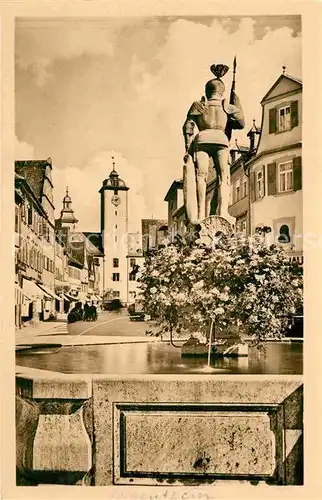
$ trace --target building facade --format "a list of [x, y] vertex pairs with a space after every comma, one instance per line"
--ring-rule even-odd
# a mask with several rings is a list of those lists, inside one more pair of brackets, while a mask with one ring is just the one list
[[139, 276], [144, 264], [144, 258], [142, 246], [142, 235], [139, 231], [135, 233], [128, 233], [128, 244], [127, 267], [127, 277], [128, 281], [127, 292], [127, 303], [130, 304], [134, 302], [139, 292], [139, 288], [140, 284], [138, 281]]
[[[64, 247], [67, 256], [66, 263], [66, 272], [63, 286], [63, 290], [65, 301], [73, 302], [78, 301], [83, 303], [88, 302], [98, 303], [102, 292], [101, 280], [103, 257], [103, 252], [89, 239], [97, 234], [79, 232], [76, 230], [78, 221], [75, 216], [72, 206], [72, 199], [66, 187], [66, 194], [63, 200], [63, 207], [60, 214], [60, 218], [56, 220], [56, 230]], [[100, 245], [100, 239], [98, 241]]]
[[103, 282], [103, 287], [104, 291], [111, 290], [115, 298], [119, 298], [122, 302], [126, 303], [128, 294], [128, 264], [127, 260], [128, 250], [128, 193], [129, 189], [116, 171], [113, 162], [113, 168], [108, 178], [103, 181], [103, 185], [99, 191], [101, 196], [101, 234], [104, 257]]
[[56, 313], [56, 300], [60, 300], [55, 291], [55, 239], [53, 193], [53, 187], [51, 179], [52, 163], [50, 159], [42, 161], [23, 161], [15, 162], [15, 243], [16, 265], [16, 282], [17, 286], [16, 299], [16, 325], [20, 327], [23, 322], [30, 320], [34, 322], [47, 319]]
[[[157, 247], [163, 243], [164, 239], [169, 238], [169, 226], [167, 220], [159, 219], [141, 219], [142, 237], [142, 245], [143, 255], [145, 255], [149, 250]], [[173, 219], [169, 208], [170, 220], [172, 224]], [[174, 210], [177, 209], [175, 205]]]
[[303, 258], [303, 228], [302, 171], [302, 83], [299, 79], [283, 73], [269, 90], [262, 100], [262, 120], [261, 133], [256, 154], [247, 164], [250, 182], [251, 216], [251, 229], [253, 233], [264, 227], [270, 231], [266, 236], [268, 241], [282, 243], [293, 258], [302, 264]]

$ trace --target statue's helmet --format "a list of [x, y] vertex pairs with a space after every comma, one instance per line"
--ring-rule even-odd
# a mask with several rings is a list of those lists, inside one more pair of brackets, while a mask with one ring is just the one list
[[212, 79], [207, 82], [205, 88], [205, 93], [208, 100], [216, 94], [221, 97], [224, 93], [225, 89], [225, 86], [223, 82], [219, 79]]

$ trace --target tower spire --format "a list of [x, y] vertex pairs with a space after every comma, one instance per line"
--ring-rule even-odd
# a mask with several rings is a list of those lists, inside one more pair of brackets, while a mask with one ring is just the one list
[[61, 223], [65, 226], [74, 226], [78, 221], [75, 216], [72, 207], [72, 200], [69, 194], [68, 186], [66, 186], [66, 193], [63, 199], [63, 207], [61, 211], [60, 217]]

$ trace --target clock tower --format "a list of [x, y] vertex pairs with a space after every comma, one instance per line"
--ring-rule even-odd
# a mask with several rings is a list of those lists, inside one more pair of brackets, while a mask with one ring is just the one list
[[99, 191], [101, 196], [101, 228], [102, 242], [104, 253], [104, 275], [103, 286], [104, 292], [107, 290], [113, 290], [113, 294], [115, 298], [119, 298], [124, 304], [127, 300], [127, 264], [128, 242], [128, 188], [115, 169], [114, 157], [113, 159], [113, 168], [108, 178], [103, 181], [103, 185]]

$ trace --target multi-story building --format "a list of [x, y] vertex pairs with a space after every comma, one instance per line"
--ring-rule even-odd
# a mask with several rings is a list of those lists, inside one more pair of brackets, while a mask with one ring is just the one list
[[66, 187], [66, 194], [63, 200], [63, 207], [60, 214], [60, 218], [56, 220], [56, 232], [65, 249], [67, 257], [66, 266], [67, 277], [65, 275], [63, 288], [65, 300], [70, 302], [79, 301], [83, 302], [87, 301], [94, 302], [98, 302], [102, 291], [101, 282], [100, 261], [103, 257], [102, 251], [93, 244], [91, 240], [93, 234], [80, 232], [76, 230], [77, 222], [72, 205], [72, 200]]
[[16, 298], [20, 300], [16, 305], [16, 323], [18, 327], [22, 323], [18, 318], [18, 309], [21, 314], [22, 320], [32, 320], [36, 323], [40, 319], [48, 319], [50, 315], [55, 313], [56, 307], [56, 301], [60, 299], [55, 293], [55, 242], [53, 218], [54, 209], [51, 176], [52, 165], [50, 159], [43, 161], [23, 161], [15, 162], [15, 196], [16, 204], [15, 208], [16, 258], [16, 279], [18, 287]]
[[103, 284], [104, 291], [112, 289], [114, 297], [120, 298], [120, 300], [126, 304], [128, 295], [128, 271], [127, 267], [128, 243], [128, 193], [129, 189], [116, 171], [114, 161], [113, 168], [108, 178], [104, 180], [99, 192], [101, 196], [101, 236], [104, 255]]
[[[142, 244], [143, 256], [147, 253], [149, 249], [157, 248], [165, 239], [169, 237], [168, 225], [168, 221], [160, 219], [141, 219], [142, 235]], [[171, 205], [175, 211], [177, 205]], [[170, 208], [169, 211], [170, 214]]]
[[230, 148], [230, 199], [229, 212], [236, 220], [235, 228], [238, 233], [251, 234], [251, 229], [250, 214], [251, 212], [249, 190], [249, 173], [245, 165], [256, 153], [258, 142], [258, 138], [260, 134], [260, 128], [257, 127], [253, 119], [253, 125], [247, 135], [250, 141], [248, 147], [242, 146], [238, 146], [236, 141], [236, 148]]
[[139, 284], [138, 279], [139, 275], [144, 263], [144, 258], [142, 246], [142, 235], [139, 231], [135, 233], [128, 233], [128, 244], [127, 267], [127, 274], [128, 284], [127, 288], [128, 294], [127, 299], [127, 303], [133, 303], [139, 291]]
[[56, 298], [56, 310], [57, 314], [62, 314], [68, 310], [66, 302], [69, 302], [66, 296], [64, 296], [65, 272], [67, 265], [67, 253], [65, 248], [62, 242], [57, 234], [55, 236], [55, 292], [60, 298], [58, 301]]
[[302, 146], [301, 142], [302, 108], [302, 82], [298, 78], [282, 73], [261, 101], [262, 109], [262, 123], [260, 136], [256, 154], [246, 165], [250, 181], [251, 223], [252, 232], [260, 231], [263, 227], [270, 231], [267, 235], [268, 240], [284, 244], [291, 257], [302, 263], [303, 256], [302, 175]]

